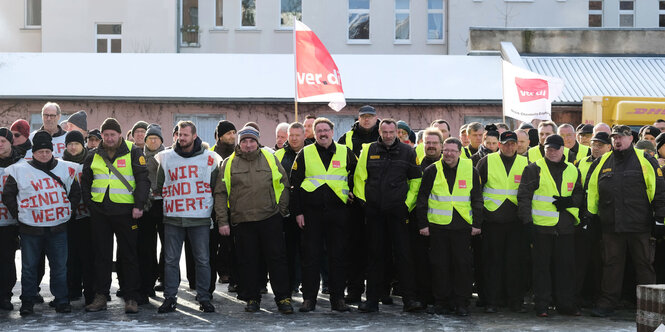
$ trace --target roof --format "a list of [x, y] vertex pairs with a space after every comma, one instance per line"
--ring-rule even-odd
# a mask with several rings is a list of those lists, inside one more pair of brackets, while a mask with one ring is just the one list
[[520, 56], [529, 69], [543, 75], [563, 78], [565, 83], [562, 94], [555, 99], [555, 103], [581, 103], [584, 96], [624, 96], [647, 97], [660, 97], [665, 96], [665, 81], [661, 78], [665, 77], [665, 57], [590, 57], [568, 56]]
[[[291, 54], [183, 54], [139, 53], [106, 54], [86, 53], [0, 53], [0, 99], [32, 99], [36, 98], [73, 99], [244, 101], [292, 101], [294, 94], [294, 60]], [[347, 101], [456, 103], [454, 102], [500, 103], [502, 94], [500, 56], [388, 55], [346, 55], [332, 55], [339, 68]]]

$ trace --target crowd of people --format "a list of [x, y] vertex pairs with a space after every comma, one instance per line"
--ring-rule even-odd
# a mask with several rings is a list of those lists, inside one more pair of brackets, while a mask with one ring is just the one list
[[[2, 197], [0, 208], [0, 310], [13, 310], [12, 292], [17, 280], [14, 253], [21, 248], [21, 316], [34, 314], [35, 304], [45, 302], [39, 291], [48, 257], [51, 306], [59, 313], [72, 312], [71, 301], [84, 299], [86, 312], [106, 311], [114, 268], [120, 285], [117, 295], [125, 300], [125, 313], [135, 313], [157, 292], [164, 292], [159, 314], [176, 311], [181, 274], [179, 264], [184, 245], [188, 281], [203, 312], [214, 312], [213, 295], [219, 280], [246, 303], [245, 312], [257, 312], [269, 281], [279, 313], [293, 314], [292, 296], [302, 293], [301, 313], [316, 310], [319, 293], [327, 294], [333, 311], [350, 311], [349, 304], [357, 304], [359, 312], [377, 312], [380, 305], [393, 305], [393, 296], [401, 296], [404, 311], [468, 316], [471, 299], [488, 314], [504, 310], [525, 313], [532, 298], [535, 315], [546, 318], [553, 309], [564, 315], [578, 316], [588, 307], [592, 316], [608, 317], [630, 297], [635, 284], [654, 284], [665, 278], [664, 252], [665, 186], [662, 169], [665, 158], [665, 119], [635, 131], [625, 125], [590, 124], [522, 123], [513, 132], [507, 124], [465, 123], [455, 138], [446, 119], [433, 119], [429, 127], [415, 133], [405, 121], [379, 117], [374, 106], [360, 107], [357, 122], [335, 142], [335, 123], [309, 114], [302, 123], [280, 123], [275, 130], [275, 146], [261, 146], [262, 129], [252, 121], [239, 128], [228, 120], [217, 123], [214, 146], [203, 142], [193, 121], [180, 121], [173, 129], [173, 146], [165, 147], [161, 125], [138, 121], [125, 136], [118, 121], [108, 117], [98, 129], [88, 130], [86, 111], [79, 111], [59, 125], [60, 105], [50, 102], [42, 107], [43, 127], [30, 133], [30, 123], [21, 119], [0, 130], [0, 166]], [[117, 242], [117, 260], [113, 262], [114, 235]]]

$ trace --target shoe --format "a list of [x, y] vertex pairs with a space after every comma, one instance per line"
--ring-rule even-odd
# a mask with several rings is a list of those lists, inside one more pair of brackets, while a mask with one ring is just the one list
[[34, 299], [34, 300], [33, 304], [34, 303], [40, 304], [45, 302], [43, 296], [42, 296], [39, 294], [38, 293]]
[[378, 302], [374, 302], [369, 300], [364, 302], [363, 302], [358, 305], [358, 310], [363, 313], [378, 312], [379, 310], [378, 306]]
[[122, 298], [124, 297], [124, 293], [122, 289], [118, 289], [116, 292], [116, 297]]
[[392, 298], [393, 297], [387, 296], [380, 300], [383, 305], [393, 305], [394, 303], [394, 302]]
[[413, 300], [406, 300], [404, 301], [403, 310], [405, 312], [414, 312], [423, 310], [425, 308], [421, 302]]
[[233, 284], [229, 283], [227, 291], [230, 293], [236, 293], [237, 291], [237, 284]]
[[131, 314], [138, 313], [138, 305], [137, 301], [133, 299], [130, 299], [125, 301], [125, 313], [127, 314]]
[[261, 289], [260, 293], [263, 294], [267, 294], [268, 292], [267, 288], [265, 287]]
[[452, 313], [452, 310], [447, 306], [437, 304], [429, 311], [428, 312], [432, 314], [443, 315], [448, 315]]
[[202, 301], [201, 300], [199, 310], [206, 313], [210, 313], [215, 312], [215, 308], [211, 303], [210, 301]]
[[139, 297], [136, 301], [139, 306], [142, 305], [148, 304], [149, 302], [148, 296], [139, 296]]
[[10, 311], [14, 309], [13, 304], [12, 304], [10, 299], [8, 298], [3, 298], [1, 299], [0, 300], [0, 309]]
[[55, 300], [51, 300], [50, 302], [49, 300], [48, 306], [54, 308], [56, 307]]
[[356, 303], [360, 303], [361, 301], [361, 296], [356, 294], [349, 294], [344, 297], [345, 303], [351, 304]]
[[55, 305], [55, 311], [58, 313], [71, 313], [72, 309], [70, 303], [63, 303]]
[[159, 292], [163, 292], [165, 287], [164, 287], [163, 283], [159, 282], [161, 283], [159, 283], [154, 287], [154, 291]]
[[96, 312], [107, 309], [107, 299], [106, 295], [98, 294], [96, 294], [92, 303], [88, 305], [85, 306], [85, 311], [90, 312]]
[[248, 300], [245, 309], [246, 312], [256, 312], [260, 310], [260, 302], [255, 300]]
[[176, 309], [177, 303], [177, 299], [173, 297], [169, 297], [171, 298], [166, 298], [162, 304], [158, 309], [157, 312], [160, 313], [167, 313], [174, 312]]
[[594, 317], [600, 317], [602, 318], [611, 316], [614, 314], [614, 310], [610, 308], [606, 308], [596, 307], [591, 310], [591, 316]]
[[331, 300], [331, 310], [341, 312], [346, 312], [350, 311], [350, 310], [349, 306], [345, 303], [344, 299], [341, 298], [337, 299]]
[[302, 304], [300, 308], [299, 307], [299, 312], [310, 312], [315, 310], [316, 302], [315, 300], [304, 299]]
[[469, 312], [467, 307], [462, 306], [458, 306], [455, 313], [456, 313], [457, 316], [465, 317], [469, 315]]
[[277, 302], [278, 311], [283, 314], [293, 314], [294, 312], [291, 302], [291, 298], [286, 298]]
[[34, 314], [34, 303], [32, 302], [23, 301], [21, 306], [19, 310], [20, 314], [20, 316], [27, 316], [33, 314]]
[[321, 292], [323, 294], [329, 295], [330, 293], [328, 286], [323, 286]]
[[492, 305], [487, 305], [485, 308], [484, 312], [487, 313], [496, 313], [498, 312], [497, 307], [496, 307]]

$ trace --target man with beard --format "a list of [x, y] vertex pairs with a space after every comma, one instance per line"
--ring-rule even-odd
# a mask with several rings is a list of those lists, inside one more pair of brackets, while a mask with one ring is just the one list
[[[53, 150], [53, 156], [56, 158], [61, 158], [66, 148], [65, 139], [66, 131], [61, 128], [58, 124], [58, 122], [62, 114], [61, 108], [57, 103], [47, 102], [42, 109], [42, 114], [43, 126], [39, 129], [31, 133], [29, 138], [32, 142], [35, 132], [42, 130], [48, 132], [52, 137], [54, 149]], [[32, 150], [27, 150], [25, 159], [32, 159]]]
[[23, 158], [26, 154], [26, 152], [32, 148], [32, 144], [29, 138], [30, 134], [30, 126], [27, 121], [22, 119], [18, 119], [11, 125], [10, 129], [13, 135], [13, 145], [19, 155]]
[[[431, 123], [430, 127], [437, 128], [442, 133], [443, 141], [450, 136], [450, 127], [447, 121], [442, 119], [437, 119]], [[417, 161], [420, 165], [424, 159], [426, 155], [426, 148], [424, 131], [421, 131], [422, 135], [423, 135], [422, 140], [423, 142], [417, 145], [415, 149], [417, 156]]]
[[[212, 188], [216, 181], [220, 159], [217, 154], [202, 147], [202, 142], [196, 133], [196, 127], [192, 121], [179, 121], [179, 135], [178, 140], [173, 149], [161, 152], [156, 156], [159, 166], [157, 173], [157, 193], [163, 197], [165, 248], [165, 280], [164, 301], [157, 313], [175, 312], [177, 301], [176, 297], [180, 279], [179, 263], [185, 236], [189, 238], [196, 267], [196, 299], [200, 305], [199, 309], [204, 312], [214, 312], [216, 308], [211, 304], [210, 281], [211, 276], [209, 260], [209, 236], [213, 206]], [[186, 187], [192, 188], [188, 191], [182, 190]]]
[[314, 144], [315, 140], [313, 129], [313, 123], [316, 119], [316, 116], [312, 114], [307, 114], [304, 121], [303, 120], [303, 125], [305, 129], [305, 145]]
[[101, 126], [103, 141], [96, 151], [88, 156], [84, 162], [82, 178], [82, 188], [83, 198], [92, 215], [92, 229], [95, 257], [95, 297], [92, 303], [86, 306], [86, 311], [94, 312], [106, 309], [106, 297], [109, 293], [111, 282], [111, 274], [113, 247], [113, 234], [118, 238], [118, 253], [121, 259], [119, 269], [123, 271], [123, 281], [120, 287], [124, 290], [125, 313], [137, 313], [140, 284], [140, 276], [137, 251], [138, 228], [137, 221], [143, 214], [143, 209], [148, 198], [150, 186], [145, 158], [142, 150], [122, 138], [122, 130], [117, 120], [108, 117]]

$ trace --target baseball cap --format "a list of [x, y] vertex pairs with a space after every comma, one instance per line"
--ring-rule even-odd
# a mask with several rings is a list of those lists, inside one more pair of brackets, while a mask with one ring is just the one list
[[615, 135], [622, 136], [633, 136], [632, 131], [630, 127], [625, 125], [617, 125], [612, 128], [612, 133], [611, 131], [610, 137]]
[[562, 137], [558, 135], [554, 134], [555, 135], [551, 135], [546, 138], [544, 146], [547, 148], [547, 147], [551, 147], [557, 149], [561, 148], [564, 144], [564, 141]]
[[609, 134], [604, 132], [598, 132], [592, 137], [591, 141], [597, 141], [601, 142], [605, 144], [611, 144], [611, 142]]
[[506, 131], [500, 134], [500, 143], [504, 144], [508, 142], [509, 141], [517, 141], [517, 136], [515, 132], [511, 131]]

